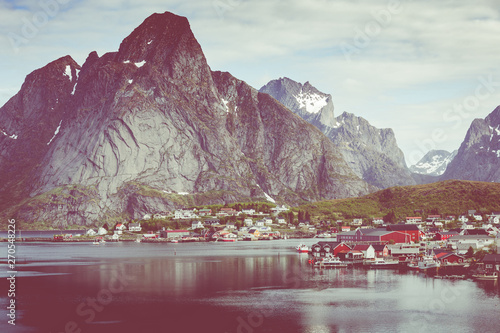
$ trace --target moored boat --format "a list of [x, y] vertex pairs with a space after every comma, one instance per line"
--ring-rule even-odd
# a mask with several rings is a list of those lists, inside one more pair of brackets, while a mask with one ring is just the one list
[[431, 256], [424, 256], [418, 263], [418, 269], [423, 270], [438, 268], [440, 267], [440, 263], [437, 261]]
[[487, 273], [473, 274], [472, 277], [474, 280], [481, 281], [498, 281], [498, 272], [494, 272], [490, 273]]
[[398, 268], [399, 266], [399, 262], [397, 261], [386, 261], [385, 259], [381, 258], [376, 258], [375, 261], [374, 261], [369, 264], [370, 268], [376, 268], [380, 269], [387, 268]]
[[318, 260], [313, 263], [314, 267], [325, 268], [338, 268], [347, 267], [346, 263], [341, 261], [339, 257], [326, 257]]
[[300, 244], [296, 247], [296, 250], [300, 253], [308, 253], [310, 251], [309, 247], [302, 243]]

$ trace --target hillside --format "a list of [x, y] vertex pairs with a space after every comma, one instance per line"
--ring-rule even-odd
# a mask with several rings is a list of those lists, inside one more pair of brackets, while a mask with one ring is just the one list
[[427, 214], [458, 215], [468, 210], [474, 209], [486, 213], [494, 211], [500, 211], [500, 184], [484, 182], [452, 180], [448, 180], [430, 184], [388, 188], [368, 195], [356, 198], [331, 200], [313, 203], [297, 207], [297, 209], [309, 211], [311, 215], [332, 219], [337, 218], [357, 218], [381, 217], [393, 211], [397, 218], [401, 219], [407, 216], [413, 216], [417, 210], [419, 216], [425, 217]]

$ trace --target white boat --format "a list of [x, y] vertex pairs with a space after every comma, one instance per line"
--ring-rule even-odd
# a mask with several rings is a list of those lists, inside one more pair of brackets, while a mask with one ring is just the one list
[[302, 243], [300, 244], [296, 247], [296, 250], [300, 253], [308, 253], [310, 251], [309, 247]]
[[471, 275], [474, 280], [481, 281], [498, 281], [498, 272], [494, 272], [492, 273], [485, 273]]
[[314, 264], [315, 267], [324, 268], [338, 268], [347, 267], [346, 263], [341, 261], [339, 257], [326, 257], [316, 261]]
[[136, 238], [135, 242], [137, 243], [141, 243], [141, 239], [140, 238]]
[[376, 258], [375, 261], [371, 262], [370, 264], [370, 268], [396, 268], [399, 266], [399, 262], [397, 261], [391, 260], [393, 261], [386, 261], [385, 259], [381, 258]]
[[436, 268], [440, 267], [440, 263], [438, 261], [434, 260], [432, 256], [424, 256], [421, 261], [418, 262], [418, 267], [420, 270], [424, 270]]
[[169, 242], [174, 243], [178, 243], [178, 240], [177, 239], [173, 239]]

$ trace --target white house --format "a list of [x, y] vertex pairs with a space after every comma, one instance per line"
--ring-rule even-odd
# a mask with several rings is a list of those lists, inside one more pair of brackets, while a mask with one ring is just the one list
[[251, 215], [255, 214], [255, 209], [242, 209], [242, 211], [240, 211], [244, 214]]
[[353, 221], [349, 224], [352, 226], [361, 226], [362, 224], [362, 219], [353, 219]]
[[115, 228], [115, 234], [118, 234], [119, 235], [123, 233], [123, 231], [127, 229], [127, 228], [124, 224], [120, 223], [118, 223]]
[[255, 226], [259, 227], [263, 227], [265, 225], [265, 221], [263, 220], [259, 220], [255, 222]]
[[476, 214], [473, 215], [473, 216], [476, 221], [483, 221], [483, 219], [482, 215]]
[[375, 225], [380, 225], [384, 224], [384, 223], [383, 219], [374, 219], [372, 223]]
[[475, 228], [475, 225], [474, 224], [465, 222], [465, 223], [462, 224], [461, 229], [467, 230], [471, 230]]
[[471, 246], [475, 249], [482, 249], [483, 247], [487, 247], [494, 244], [495, 238], [489, 236], [483, 235], [457, 235], [452, 237], [448, 238], [447, 242], [451, 247], [452, 249], [456, 249], [458, 253], [462, 254], [467, 252], [468, 248]]
[[141, 225], [139, 224], [141, 223], [129, 223], [128, 228], [129, 231], [140, 232], [142, 229]]
[[277, 223], [280, 224], [286, 224], [286, 222], [284, 218], [280, 217], [277, 219]]
[[194, 219], [199, 217], [192, 211], [190, 210], [176, 210], [174, 214], [174, 219]]
[[145, 214], [142, 219], [145, 220], [150, 220], [151, 219], [151, 215], [149, 214]]
[[273, 222], [274, 221], [270, 218], [264, 218], [264, 224], [267, 225], [271, 225]]
[[469, 220], [467, 216], [465, 215], [460, 215], [458, 219], [458, 221], [462, 222], [463, 223], [469, 222]]
[[271, 212], [277, 214], [288, 211], [289, 210], [286, 206], [282, 205], [283, 206], [277, 206], [273, 208], [270, 209]]
[[422, 217], [406, 217], [406, 224], [418, 224], [422, 223]]
[[193, 221], [191, 227], [193, 229], [200, 229], [198, 228], [202, 229], [204, 228], [204, 224], [200, 221]]
[[492, 215], [490, 216], [489, 217], [489, 223], [496, 224], [500, 224], [500, 216], [496, 215]]
[[253, 226], [253, 220], [249, 218], [245, 218], [247, 219], [244, 219], [243, 223], [248, 227]]
[[107, 230], [102, 227], [101, 226], [98, 230], [98, 235], [105, 235], [109, 232]]
[[97, 235], [97, 232], [93, 229], [89, 229], [88, 231], [87, 229], [86, 235], [89, 236], [93, 236]]

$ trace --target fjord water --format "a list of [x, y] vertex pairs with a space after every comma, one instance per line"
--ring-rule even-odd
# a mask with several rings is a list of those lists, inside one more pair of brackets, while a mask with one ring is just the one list
[[[435, 279], [415, 272], [400, 272], [396, 270], [368, 270], [360, 268], [321, 270], [311, 268], [307, 262], [307, 254], [296, 254], [293, 248], [298, 240], [264, 242], [159, 244], [115, 243], [93, 246], [89, 243], [17, 243], [18, 270], [16, 283], [17, 319], [15, 327], [7, 324], [8, 317], [1, 315], [0, 332], [146, 332], [234, 332], [239, 333], [262, 332], [304, 332], [308, 333], [345, 332], [498, 332], [498, 317], [500, 309], [500, 294], [497, 286], [465, 280], [452, 281]], [[4, 314], [8, 302], [7, 293], [6, 270], [2, 270], [0, 304]]]

